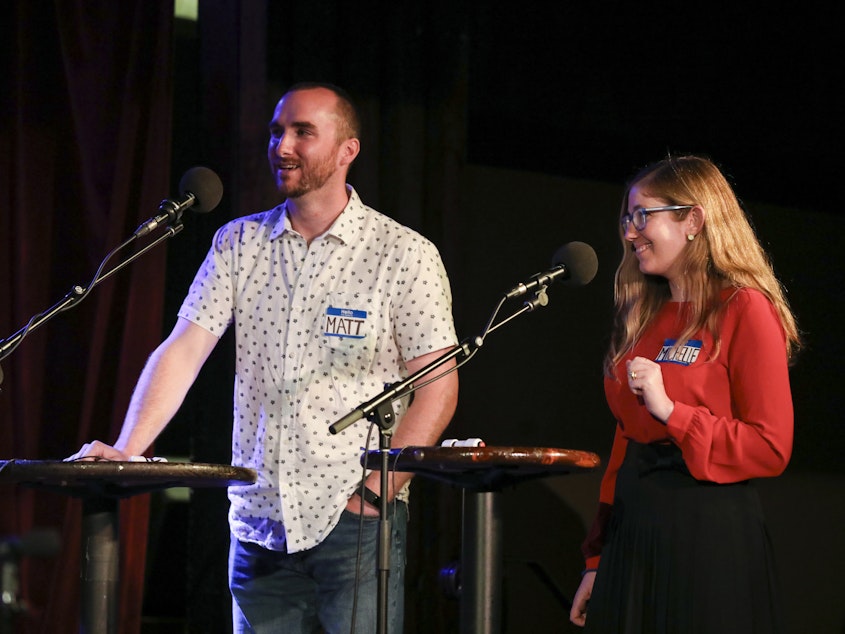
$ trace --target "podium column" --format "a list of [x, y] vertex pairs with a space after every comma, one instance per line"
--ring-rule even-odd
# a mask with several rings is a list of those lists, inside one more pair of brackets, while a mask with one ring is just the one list
[[500, 503], [498, 493], [491, 491], [474, 492], [465, 489], [463, 493], [461, 570], [460, 634], [499, 634], [501, 627], [502, 586], [501, 581], [502, 552]]
[[119, 560], [119, 525], [118, 500], [113, 497], [84, 497], [81, 531], [82, 536], [81, 587], [81, 611], [80, 618], [81, 632], [90, 633], [107, 633], [118, 632], [117, 621], [119, 606], [118, 578]]

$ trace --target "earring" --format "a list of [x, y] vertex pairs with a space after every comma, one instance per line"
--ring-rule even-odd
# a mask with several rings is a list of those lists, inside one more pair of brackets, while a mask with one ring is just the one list
[[688, 241], [692, 242], [695, 238], [695, 235], [690, 233], [687, 236]]

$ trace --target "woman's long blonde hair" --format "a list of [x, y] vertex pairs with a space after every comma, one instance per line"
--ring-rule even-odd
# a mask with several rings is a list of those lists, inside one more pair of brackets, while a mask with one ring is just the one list
[[[636, 185], [650, 196], [664, 200], [667, 205], [696, 205], [704, 209], [705, 219], [702, 230], [681, 254], [685, 273], [684, 284], [688, 303], [686, 326], [676, 339], [679, 346], [705, 327], [713, 337], [715, 348], [710, 358], [718, 356], [720, 345], [719, 329], [722, 304], [720, 294], [725, 286], [756, 289], [764, 293], [775, 306], [786, 335], [786, 354], [790, 360], [800, 347], [800, 337], [795, 319], [771, 264], [730, 185], [719, 169], [708, 159], [697, 156], [671, 156], [645, 167], [630, 180], [623, 196], [620, 216], [628, 212], [628, 200], [631, 189]], [[605, 374], [614, 377], [614, 367], [633, 347], [647, 326], [670, 297], [668, 281], [661, 277], [642, 274], [631, 246], [619, 229], [624, 254], [615, 275], [615, 321], [609, 349], [605, 358]], [[690, 210], [683, 210], [676, 215], [680, 221]]]

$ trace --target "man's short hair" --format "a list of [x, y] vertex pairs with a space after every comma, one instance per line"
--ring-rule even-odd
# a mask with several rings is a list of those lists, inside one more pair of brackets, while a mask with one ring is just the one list
[[340, 87], [328, 82], [318, 82], [306, 81], [294, 83], [288, 90], [286, 94], [301, 90], [320, 88], [326, 89], [334, 93], [338, 99], [338, 113], [341, 119], [342, 123], [339, 129], [339, 140], [343, 140], [351, 138], [360, 138], [361, 130], [360, 118], [356, 106], [347, 91]]

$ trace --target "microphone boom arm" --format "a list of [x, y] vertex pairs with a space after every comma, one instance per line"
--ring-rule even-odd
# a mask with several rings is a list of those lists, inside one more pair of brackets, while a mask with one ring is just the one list
[[[455, 346], [448, 352], [401, 381], [392, 384], [384, 391], [375, 397], [357, 407], [336, 422], [329, 426], [329, 430], [332, 434], [336, 434], [355, 422], [362, 418], [373, 419], [383, 428], [382, 416], [375, 416], [380, 407], [406, 395], [413, 391], [413, 382], [461, 354], [470, 355], [468, 342]], [[392, 417], [389, 422], [392, 427]]]
[[167, 228], [165, 232], [154, 240], [105, 273], [100, 273], [104, 265], [116, 252], [130, 244], [138, 236], [134, 235], [109, 253], [103, 261], [94, 278], [87, 287], [76, 285], [56, 304], [47, 310], [33, 316], [26, 325], [14, 334], [0, 342], [0, 361], [9, 356], [20, 343], [25, 336], [51, 319], [58, 314], [70, 309], [82, 301], [94, 287], [162, 242], [178, 234], [185, 226], [178, 222]]
[[[533, 287], [535, 295], [534, 299], [526, 300], [521, 308], [505, 319], [494, 324], [495, 319], [505, 300], [513, 296], [508, 292], [500, 301], [489, 320], [482, 334], [459, 344], [437, 359], [401, 381], [391, 384], [380, 394], [360, 405], [329, 426], [330, 433], [336, 434], [362, 418], [375, 422], [384, 431], [393, 425], [393, 418], [385, 415], [383, 406], [416, 390], [413, 384], [416, 380], [428, 374], [448, 361], [462, 354], [465, 360], [469, 360], [482, 345], [487, 335], [523, 313], [532, 311], [539, 306], [544, 308], [549, 302], [546, 294], [547, 286], [558, 274], [558, 269], [554, 269], [551, 275], [538, 274], [535, 278], [536, 283], [522, 286], [527, 293]], [[558, 267], [562, 273], [564, 267]]]

